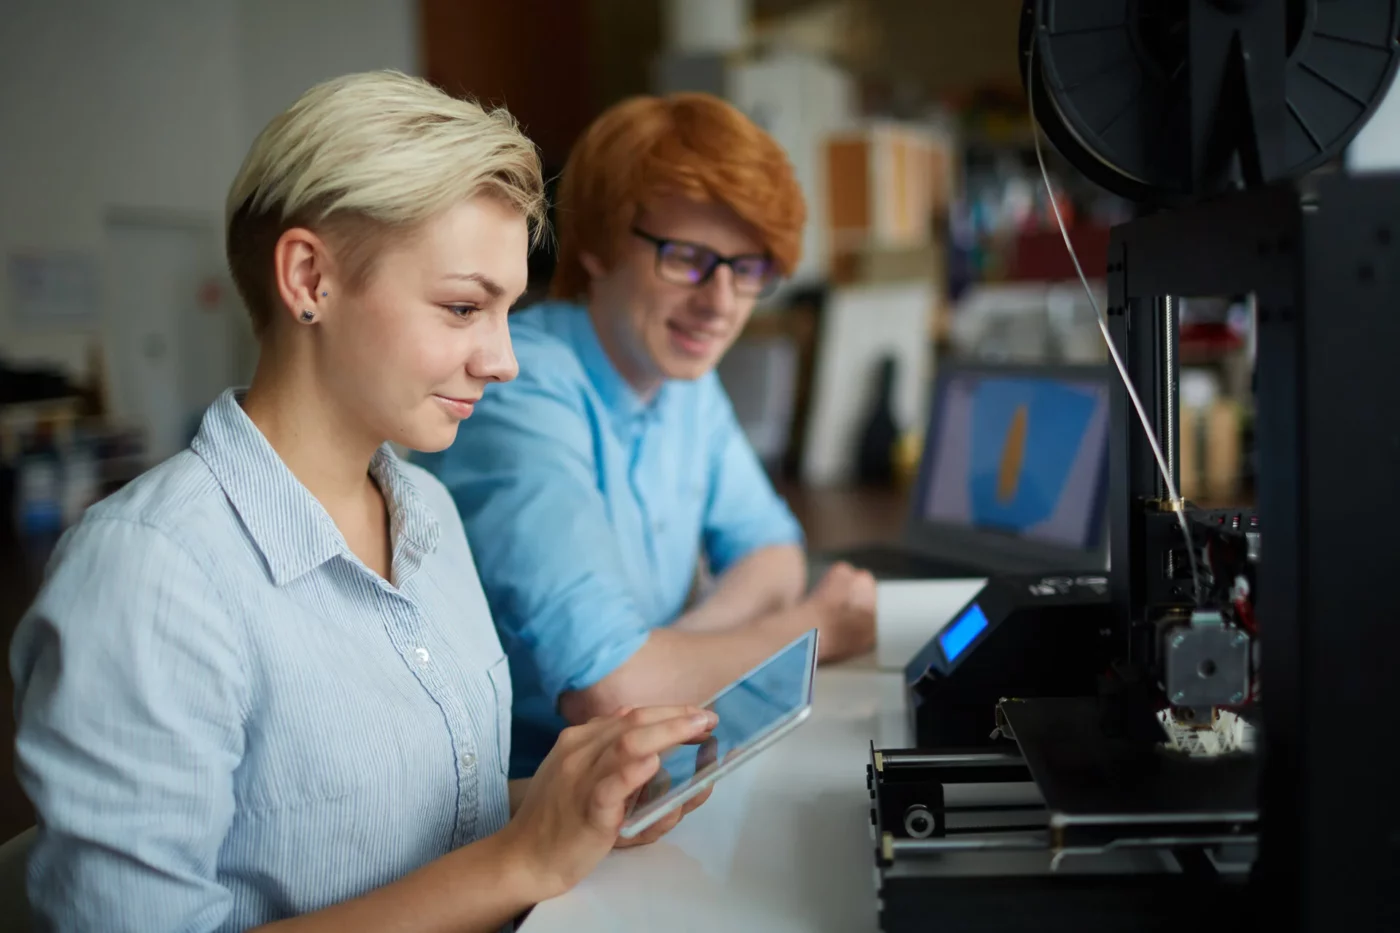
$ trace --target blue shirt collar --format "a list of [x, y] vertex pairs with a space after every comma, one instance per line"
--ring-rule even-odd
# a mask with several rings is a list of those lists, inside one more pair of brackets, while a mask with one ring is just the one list
[[599, 340], [591, 317], [586, 307], [581, 307], [574, 320], [574, 346], [591, 383], [611, 415], [620, 434], [624, 436], [644, 425], [659, 418], [667, 392], [667, 383], [663, 382], [650, 400], [644, 400], [619, 372]]
[[[241, 407], [242, 390], [228, 389], [207, 410], [190, 448], [206, 463], [261, 552], [275, 585], [282, 586], [339, 555], [351, 555], [347, 543], [326, 510], [291, 472]], [[375, 453], [369, 469], [384, 494], [389, 512], [395, 583], [401, 585], [437, 546], [441, 528], [387, 443]]]

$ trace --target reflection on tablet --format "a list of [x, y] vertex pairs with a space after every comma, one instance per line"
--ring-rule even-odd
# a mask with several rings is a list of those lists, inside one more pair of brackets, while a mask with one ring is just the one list
[[754, 747], [810, 708], [816, 639], [814, 630], [784, 648], [759, 667], [732, 684], [704, 706], [718, 715], [718, 724], [710, 736], [700, 744], [679, 747], [663, 756], [658, 774], [640, 795], [634, 812], [639, 815], [644, 806], [664, 796], [677, 795], [689, 785], [701, 782], [741, 752]]

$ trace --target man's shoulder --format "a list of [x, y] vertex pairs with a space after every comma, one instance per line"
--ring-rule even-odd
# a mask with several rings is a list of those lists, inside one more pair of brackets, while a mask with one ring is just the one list
[[518, 376], [511, 381], [488, 387], [474, 417], [462, 426], [458, 437], [467, 437], [491, 425], [493, 430], [507, 429], [537, 430], [544, 426], [563, 428], [576, 422], [582, 424], [589, 421], [599, 402], [575, 342], [579, 315], [587, 315], [583, 309], [575, 305], [548, 303], [512, 315], [510, 325], [513, 348], [519, 368]]
[[578, 316], [586, 313], [580, 306], [567, 303], [544, 302], [512, 315], [510, 324], [511, 338], [520, 368], [519, 375], [512, 385], [548, 385], [561, 386], [586, 381], [586, 373], [577, 351], [574, 336]]

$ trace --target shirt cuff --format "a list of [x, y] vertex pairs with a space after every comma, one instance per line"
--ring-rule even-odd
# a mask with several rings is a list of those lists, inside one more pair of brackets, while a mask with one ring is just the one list
[[583, 658], [569, 670], [560, 670], [556, 672], [542, 671], [541, 685], [551, 707], [557, 709], [561, 693], [586, 689], [605, 679], [640, 650], [649, 636], [649, 631], [639, 631], [609, 643], [593, 653]]
[[793, 516], [785, 521], [771, 524], [760, 532], [746, 537], [727, 540], [711, 554], [707, 555], [712, 573], [718, 576], [735, 564], [762, 548], [788, 545], [805, 546], [805, 535], [803, 529]]

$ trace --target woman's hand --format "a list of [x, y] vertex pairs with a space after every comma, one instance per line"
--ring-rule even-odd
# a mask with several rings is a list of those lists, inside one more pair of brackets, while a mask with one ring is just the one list
[[677, 826], [685, 816], [699, 807], [709, 798], [713, 788], [710, 787], [688, 800], [678, 809], [659, 820], [636, 837], [629, 839], [617, 838], [615, 846], [620, 849], [648, 845], [659, 840]]
[[566, 729], [529, 784], [516, 816], [501, 833], [519, 870], [530, 874], [542, 900], [560, 895], [581, 881], [615, 845], [630, 801], [659, 769], [660, 753], [676, 746], [699, 740], [718, 722], [714, 714], [695, 707], [658, 707], [631, 710]]
[[[627, 848], [645, 845], [655, 842], [672, 830], [686, 816], [708, 800], [713, 789], [712, 785], [684, 803], [679, 809], [662, 818], [635, 838], [617, 840], [616, 848]], [[697, 750], [695, 770], [697, 776], [717, 763], [718, 741], [714, 736], [707, 736], [701, 741]], [[650, 800], [664, 794], [670, 788], [670, 775], [664, 770], [659, 770], [655, 776], [634, 798]]]

